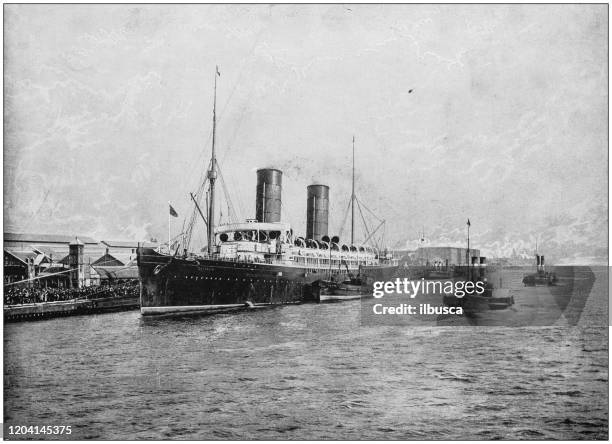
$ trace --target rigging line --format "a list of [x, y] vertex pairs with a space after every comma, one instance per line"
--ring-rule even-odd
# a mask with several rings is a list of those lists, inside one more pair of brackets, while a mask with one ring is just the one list
[[229, 153], [234, 146], [234, 143], [245, 117], [247, 108], [250, 103], [250, 100], [253, 94], [253, 89], [252, 87], [246, 100], [246, 104], [242, 107], [240, 115], [234, 127], [234, 130], [230, 142], [225, 145], [225, 151], [222, 159], [219, 165], [223, 165]]
[[[207, 149], [201, 149], [197, 157], [197, 161], [193, 163], [189, 171], [185, 176], [185, 180], [182, 181], [183, 188], [186, 188], [186, 183], [189, 179], [193, 172], [201, 163], [204, 158], [205, 153], [209, 153]], [[216, 117], [217, 125], [219, 125], [222, 117], [228, 105], [231, 98], [232, 93], [221, 110]], [[204, 148], [210, 145], [212, 141], [213, 129], [211, 128], [205, 143], [204, 144]], [[202, 183], [207, 176], [207, 172], [210, 168], [210, 167], [199, 176], [198, 184]], [[236, 89], [237, 83], [235, 83], [234, 90]]]
[[383, 220], [383, 219], [379, 217], [363, 203], [361, 203], [366, 210], [371, 213], [373, 217], [379, 221]]
[[[239, 74], [229, 95], [226, 101], [219, 114], [219, 120], [223, 116], [226, 110], [228, 105], [234, 94], [244, 74], [244, 69], [248, 63], [249, 59], [245, 57], [245, 59], [240, 69], [239, 70]], [[254, 51], [260, 39], [264, 29], [260, 29], [249, 52], [249, 56], [253, 56]]]
[[[231, 100], [239, 84], [239, 81], [243, 74], [240, 74], [233, 87], [225, 103], [216, 117], [217, 125], [219, 126]], [[209, 151], [201, 150], [198, 156], [198, 161], [193, 164], [192, 170], [200, 164], [200, 160], [202, 159], [205, 152]], [[208, 146], [212, 139], [213, 129], [211, 128], [209, 135], [206, 140], [204, 146]], [[199, 182], [203, 182], [203, 177], [201, 177]], [[203, 176], [206, 175], [207, 172], [204, 172]], [[191, 174], [191, 171], [188, 173]]]
[[235, 188], [230, 180], [226, 180], [222, 175], [221, 169], [221, 165], [217, 161], [217, 171], [222, 180], [224, 189], [228, 197], [229, 202], [232, 206], [231, 211], [232, 209], [236, 218], [236, 222], [238, 222], [238, 214], [242, 216], [246, 215], [244, 203], [241, 198], [241, 193], [233, 193], [235, 199], [236, 198], [238, 213], [236, 212], [236, 207], [233, 202], [230, 191], [235, 190]]
[[[211, 144], [212, 138], [212, 127], [207, 137], [202, 149], [198, 150], [198, 154], [195, 162], [192, 162], [190, 167], [187, 173], [183, 175], [183, 179], [180, 184], [182, 189], [187, 189], [188, 187], [187, 182], [190, 181], [193, 176], [195, 171], [203, 162], [205, 158], [204, 155], [209, 152], [206, 148]], [[206, 170], [200, 175], [198, 175], [198, 179], [197, 184], [200, 184], [204, 179], [206, 175]]]
[[[221, 167], [223, 166], [225, 161], [227, 157], [234, 145], [234, 142], [237, 136], [243, 121], [246, 114], [246, 110], [247, 106], [245, 105], [242, 110], [242, 112], [236, 125], [230, 143], [225, 146], [226, 147], [224, 152], [223, 157], [220, 162], [217, 162], [217, 170], [220, 174]], [[240, 193], [237, 193], [238, 198], [237, 202], [241, 213], [244, 214], [244, 206], [242, 201], [240, 198]], [[233, 185], [230, 181], [226, 181], [226, 187], [234, 189]]]
[[[186, 235], [185, 234], [184, 249], [188, 250], [191, 243], [193, 230], [197, 219], [197, 210], [194, 205], [192, 209], [187, 228], [185, 231]], [[203, 174], [201, 179], [198, 183], [198, 187], [195, 193], [196, 199], [199, 201], [206, 185], [208, 180], [207, 174]], [[209, 161], [206, 171], [208, 171], [210, 168], [211, 161]]]
[[[230, 223], [233, 221], [233, 206], [230, 195], [224, 180], [220, 174], [218, 174], [218, 178], [223, 194], [227, 208], [227, 212], [225, 215], [227, 222]], [[224, 213], [224, 206], [220, 199], [219, 204], [219, 221], [217, 225], [222, 225], [222, 217]]]
[[340, 227], [340, 232], [338, 236], [341, 238], [344, 231], [345, 226], [348, 216], [349, 210], [351, 206], [351, 199], [349, 199], [349, 201], [343, 217], [343, 220]]
[[384, 245], [383, 238], [384, 240], [384, 232], [386, 225], [385, 221], [382, 221], [376, 229], [375, 229], [373, 234], [375, 234], [380, 228], [380, 235], [374, 237], [374, 241], [376, 245], [379, 250], [383, 250], [382, 249]]
[[[231, 100], [236, 92], [238, 85], [240, 85], [245, 72], [245, 68], [249, 62], [253, 59], [253, 55], [256, 48], [264, 31], [263, 27], [258, 33], [249, 52], [249, 57], [245, 57], [244, 61], [238, 72], [239, 72], [238, 76], [230, 93], [218, 116], [218, 121], [220, 122], [225, 114]], [[217, 162], [219, 167], [223, 166], [228, 155], [234, 146], [234, 143], [245, 117], [248, 106], [251, 102], [255, 89], [252, 82], [248, 82], [251, 86], [246, 99], [246, 103], [242, 108], [239, 118], [229, 143], [225, 145], [225, 151], [221, 160], [221, 162]], [[237, 197], [238, 208], [242, 216], [246, 215], [245, 206], [242, 201], [240, 193], [236, 193]], [[230, 188], [234, 189], [233, 182], [227, 182]]]
[[[239, 74], [229, 95], [218, 116], [218, 121], [220, 122], [225, 113], [228, 108], [229, 104], [242, 80], [246, 66], [252, 58], [255, 49], [263, 32], [262, 28], [257, 35], [249, 52], [249, 58], [245, 58], [243, 63], [239, 70], [238, 69]], [[253, 82], [248, 82], [251, 86], [246, 100], [246, 104], [243, 106], [237, 123], [234, 130], [230, 143], [226, 144], [226, 149], [220, 163], [223, 164], [232, 148], [237, 135], [246, 114], [247, 107], [250, 103], [254, 92]]]
[[[197, 190], [195, 194], [199, 199], [201, 195], [208, 182], [208, 176], [207, 174], [203, 174], [203, 176], [200, 182], [199, 182]], [[207, 167], [207, 171], [210, 170], [212, 161], [209, 161], [209, 163]]]
[[[221, 179], [222, 185], [227, 197], [227, 202], [229, 207], [228, 209], [230, 213], [229, 215], [233, 220], [234, 222], [238, 222], [239, 216], [236, 210], [236, 206], [233, 201], [232, 196], [231, 189], [227, 181], [218, 167], [219, 176]], [[240, 203], [241, 203], [238, 199], [238, 208], [240, 212], [241, 216], [243, 213]]]
[[187, 218], [185, 217], [184, 216], [181, 232], [182, 238], [180, 242], [179, 240], [179, 248], [181, 245], [181, 243], [184, 243], [185, 227], [186, 222]]
[[224, 178], [219, 168], [217, 168], [218, 176], [220, 180], [225, 196], [229, 209], [228, 217], [230, 220], [237, 221], [237, 217], [233, 203], [227, 186]]
[[380, 226], [384, 226], [386, 221], [384, 219], [374, 230], [368, 237], [364, 242], [365, 243], [370, 240], [371, 237], [375, 244], [375, 246], [379, 251], [380, 249], [380, 244], [379, 244], [374, 236], [374, 234], [382, 227]]
[[355, 199], [358, 205], [357, 206], [359, 210], [364, 226], [364, 227], [369, 240], [370, 234], [370, 232], [364, 216], [363, 213], [359, 200]]
[[[242, 219], [246, 218], [247, 211], [246, 210], [246, 205], [245, 207], [244, 202], [242, 199], [242, 193], [238, 192], [235, 192], [234, 195], [236, 198], [238, 213]], [[231, 189], [236, 190], [236, 187], [234, 187], [233, 182], [229, 181], [228, 185]]]
[[[240, 85], [243, 77], [245, 68], [247, 64], [252, 57], [255, 49], [259, 42], [264, 30], [262, 27], [257, 35], [249, 52], [250, 58], [245, 58], [244, 62], [239, 70], [239, 74], [227, 99], [217, 116], [217, 123], [220, 124], [236, 91], [239, 84]], [[193, 170], [200, 164], [206, 151], [201, 149], [197, 158], [197, 162], [195, 162], [183, 181], [183, 185], [185, 185], [187, 180], [193, 174]], [[208, 146], [212, 139], [212, 127], [205, 142], [204, 146]], [[251, 88], [247, 102], [249, 102], [255, 88]], [[231, 146], [227, 148], [223, 158], [224, 161]], [[239, 126], [245, 113], [243, 110], [243, 115], [240, 119], [238, 127]], [[234, 136], [237, 132], [238, 128], [234, 131]], [[204, 181], [201, 177], [199, 182]]]
[[208, 172], [211, 168], [212, 164], [212, 160], [208, 160], [207, 166], [204, 171], [201, 172], [200, 178], [197, 183], [198, 187], [198, 190], [204, 187], [206, 184], [208, 180]]
[[[197, 209], [194, 205], [191, 216], [187, 232], [186, 239], [186, 243], [185, 248], [188, 249], [191, 243], [194, 228], [197, 216]], [[196, 199], [198, 202], [201, 201], [201, 197], [205, 188], [208, 179], [203, 180], [195, 194]]]
[[[196, 217], [196, 213], [197, 209], [195, 208], [194, 208], [191, 213], [189, 218], [189, 222], [186, 231], [184, 248], [189, 249], [189, 246], [191, 242], [193, 230], [194, 228]], [[197, 197], [197, 193], [196, 191], [196, 195]]]

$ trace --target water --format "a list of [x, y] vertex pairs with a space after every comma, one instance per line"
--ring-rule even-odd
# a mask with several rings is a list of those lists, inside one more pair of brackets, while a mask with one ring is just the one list
[[360, 301], [332, 304], [290, 306], [229, 315], [142, 320], [138, 311], [4, 325], [5, 386], [5, 425], [71, 425], [74, 439], [550, 439], [608, 439], [608, 385], [607, 268], [596, 271], [596, 280], [576, 325], [568, 325], [561, 316], [555, 325], [543, 327], [360, 326]]

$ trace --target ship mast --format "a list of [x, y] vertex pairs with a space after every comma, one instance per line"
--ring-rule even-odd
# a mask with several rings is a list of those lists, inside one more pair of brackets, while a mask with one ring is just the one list
[[216, 68], [214, 78], [214, 93], [213, 116], [212, 148], [212, 153], [210, 165], [210, 169], [208, 172], [208, 177], [210, 185], [209, 194], [208, 217], [207, 229], [208, 227], [207, 240], [208, 254], [212, 254], [214, 246], [214, 223], [215, 183], [217, 175], [216, 168], [215, 141], [216, 143], [216, 100], [217, 78], [220, 74], [217, 65]]
[[352, 154], [352, 183], [351, 206], [351, 245], [355, 244], [354, 243], [354, 213], [355, 191], [355, 152], [354, 148], [355, 144], [355, 138], [353, 135]]

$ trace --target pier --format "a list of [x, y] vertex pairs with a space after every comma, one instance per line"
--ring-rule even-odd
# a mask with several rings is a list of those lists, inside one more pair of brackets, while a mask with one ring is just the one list
[[99, 313], [137, 309], [140, 307], [139, 296], [126, 296], [122, 297], [111, 297], [92, 299], [75, 299], [66, 301], [46, 302], [14, 305], [4, 306], [4, 320], [8, 322], [12, 322], [28, 320], [38, 320], [68, 316]]

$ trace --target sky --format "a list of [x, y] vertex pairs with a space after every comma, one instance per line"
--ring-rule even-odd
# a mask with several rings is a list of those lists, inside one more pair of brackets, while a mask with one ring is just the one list
[[[173, 235], [181, 231], [183, 219], [193, 211], [189, 193], [196, 190], [210, 158], [215, 65], [219, 66], [217, 97], [217, 150], [219, 164], [233, 207], [241, 219], [254, 217], [256, 170], [266, 166], [283, 170], [283, 218], [301, 235], [305, 230], [306, 186], [315, 182], [330, 185], [330, 234], [339, 233], [350, 196], [352, 140], [355, 136], [356, 196], [377, 218], [385, 220], [385, 243], [391, 248], [415, 248], [424, 230], [427, 245], [466, 245], [466, 219], [471, 219], [470, 244], [490, 256], [507, 256], [514, 252], [533, 252], [537, 240], [540, 251], [558, 259], [600, 260], [607, 257], [608, 203], [608, 22], [606, 5], [9, 5], [4, 7], [4, 231], [79, 234], [101, 239], [166, 240], [169, 200], [180, 215], [169, 223]], [[194, 230], [194, 248], [205, 244], [202, 224]], [[379, 223], [363, 208], [370, 229]], [[222, 219], [227, 217], [227, 205], [221, 192]], [[358, 228], [357, 239], [364, 239], [364, 229]]]

